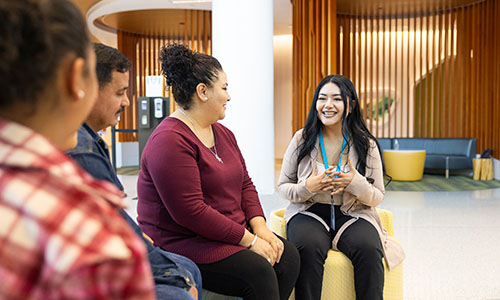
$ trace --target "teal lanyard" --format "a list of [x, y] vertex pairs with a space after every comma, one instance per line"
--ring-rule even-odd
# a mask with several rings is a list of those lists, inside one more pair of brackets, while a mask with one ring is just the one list
[[[320, 148], [321, 148], [324, 165], [326, 171], [329, 167], [326, 152], [325, 146], [324, 145], [324, 141], [321, 129], [320, 128], [319, 134]], [[344, 135], [342, 146], [342, 149], [339, 160], [337, 166], [336, 170], [337, 172], [341, 170], [341, 165], [342, 157], [346, 144], [346, 139]], [[339, 176], [335, 176], [336, 179]]]
[[[326, 150], [324, 145], [324, 141], [321, 129], [320, 128], [319, 134], [320, 148], [321, 148], [324, 165], [326, 170], [329, 168], [328, 159], [327, 160]], [[335, 213], [333, 195], [331, 195], [331, 226], [334, 231], [335, 229]], [[342, 148], [339, 160], [337, 166], [336, 170], [338, 173], [341, 169], [342, 156], [346, 145], [346, 138], [344, 135], [343, 139]], [[338, 176], [333, 177], [338, 179]]]

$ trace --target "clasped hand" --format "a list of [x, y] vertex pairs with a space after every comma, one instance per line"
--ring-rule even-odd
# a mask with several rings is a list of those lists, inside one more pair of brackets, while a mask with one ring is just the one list
[[317, 166], [316, 166], [314, 171], [309, 178], [308, 177], [305, 183], [306, 187], [310, 192], [315, 193], [322, 191], [331, 191], [331, 195], [339, 194], [350, 184], [355, 175], [357, 171], [352, 165], [351, 161], [349, 159], [348, 164], [350, 171], [346, 173], [338, 171], [334, 171], [334, 167], [331, 167], [319, 174]]
[[254, 245], [249, 249], [259, 254], [268, 260], [268, 262], [272, 265], [279, 262], [284, 250], [284, 245], [282, 241], [271, 231], [267, 227], [257, 231], [258, 237]]

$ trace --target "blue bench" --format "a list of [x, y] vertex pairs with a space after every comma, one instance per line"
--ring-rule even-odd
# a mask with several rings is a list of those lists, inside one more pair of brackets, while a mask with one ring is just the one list
[[472, 160], [476, 154], [477, 143], [476, 138], [377, 138], [382, 152], [384, 149], [417, 150], [426, 150], [426, 156], [424, 172], [440, 170], [445, 170], [445, 177], [449, 178], [449, 170], [472, 169]]

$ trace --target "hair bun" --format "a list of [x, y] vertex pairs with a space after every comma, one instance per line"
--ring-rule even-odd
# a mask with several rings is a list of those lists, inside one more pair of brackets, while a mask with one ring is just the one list
[[172, 86], [174, 84], [181, 84], [181, 81], [186, 79], [189, 75], [193, 73], [194, 67], [196, 60], [194, 52], [185, 46], [181, 44], [174, 44], [176, 43], [163, 46], [160, 51], [159, 59], [161, 63], [162, 70], [162, 74], [166, 77], [166, 82], [168, 86]]

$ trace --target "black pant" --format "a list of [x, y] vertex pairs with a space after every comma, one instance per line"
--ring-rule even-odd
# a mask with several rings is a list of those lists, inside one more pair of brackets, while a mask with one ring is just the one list
[[296, 248], [290, 243], [284, 239], [280, 238], [284, 243], [284, 251], [279, 263], [275, 264], [274, 267], [270, 265], [266, 258], [250, 250], [243, 250], [220, 261], [209, 264], [197, 264], [200, 270], [202, 275], [203, 288], [224, 295], [241, 297], [246, 300], [287, 300], [292, 291], [299, 272], [299, 254]]
[[[297, 214], [287, 223], [287, 233], [289, 241], [295, 245], [299, 251], [301, 264], [299, 276], [296, 283], [295, 300], [319, 300], [321, 296], [324, 266], [328, 251], [331, 247], [331, 243], [336, 233], [328, 230], [317, 219], [301, 214]], [[382, 247], [378, 233], [371, 223], [361, 218], [352, 224], [343, 232], [337, 245], [338, 249], [350, 259], [354, 268], [354, 275], [356, 299], [367, 299], [372, 300], [383, 299], [384, 269], [382, 262], [383, 252]], [[310, 210], [322, 218], [330, 226], [330, 204], [315, 204]], [[336, 230], [352, 217], [342, 214], [339, 207], [335, 205], [335, 216]]]

